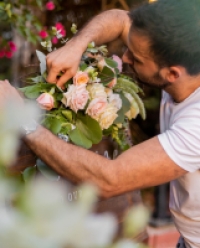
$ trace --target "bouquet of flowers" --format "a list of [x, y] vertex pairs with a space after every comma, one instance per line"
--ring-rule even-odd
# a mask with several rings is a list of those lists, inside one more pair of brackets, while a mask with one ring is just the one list
[[[111, 58], [107, 56], [108, 52], [105, 45], [97, 47], [94, 42], [91, 42], [82, 56], [79, 67], [74, 77], [67, 82], [62, 89], [56, 85], [49, 84], [46, 80], [47, 71], [46, 70], [46, 55], [40, 51], [36, 51], [40, 64], [40, 73], [36, 77], [28, 78], [27, 81], [30, 85], [20, 89], [28, 99], [32, 99], [36, 100], [41, 108], [45, 110], [41, 119], [41, 124], [64, 140], [69, 141], [79, 146], [89, 149], [92, 145], [100, 142], [103, 136], [111, 136], [119, 145], [123, 151], [128, 148], [125, 132], [129, 120], [134, 119], [139, 113], [144, 120], [145, 118], [145, 111], [143, 103], [139, 95], [142, 91], [138, 85], [129, 77], [122, 74], [122, 60], [114, 54]], [[53, 27], [52, 31], [62, 44], [68, 41], [64, 40], [59, 30]], [[50, 53], [53, 49], [51, 41], [40, 42], [42, 46]], [[73, 33], [78, 32], [74, 23], [71, 29]]]

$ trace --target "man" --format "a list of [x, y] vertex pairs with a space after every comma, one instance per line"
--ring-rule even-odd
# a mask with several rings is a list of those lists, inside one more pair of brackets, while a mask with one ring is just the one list
[[[63, 47], [51, 53], [47, 58], [49, 72], [47, 80], [62, 87], [65, 82], [75, 74], [82, 54], [89, 42], [93, 41], [97, 44], [106, 43], [118, 37], [122, 38], [128, 48], [123, 57], [124, 62], [132, 66], [138, 81], [163, 89], [163, 95], [160, 114], [161, 134], [130, 149], [114, 160], [109, 160], [94, 153], [66, 143], [56, 137], [43, 127], [39, 126], [29, 130], [25, 138], [26, 142], [34, 152], [61, 175], [76, 182], [89, 181], [94, 183], [100, 188], [102, 196], [109, 197], [129, 191], [157, 185], [171, 181], [170, 196], [170, 208], [176, 225], [182, 237], [177, 247], [195, 248], [200, 247], [200, 149], [200, 38], [200, 0], [195, 0], [159, 0], [150, 4], [146, 4], [128, 13], [121, 10], [113, 10], [105, 12], [97, 16], [90, 22], [71, 40]], [[7, 82], [0, 81], [0, 94], [3, 99], [12, 92], [13, 97], [18, 97], [16, 93]], [[64, 72], [63, 76], [58, 80], [56, 78], [60, 71]]]

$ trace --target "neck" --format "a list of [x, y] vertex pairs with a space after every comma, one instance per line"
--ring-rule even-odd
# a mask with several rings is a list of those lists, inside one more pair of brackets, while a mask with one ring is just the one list
[[191, 76], [189, 77], [184, 79], [184, 81], [175, 83], [177, 84], [172, 84], [168, 86], [165, 90], [165, 91], [171, 95], [175, 102], [179, 103], [183, 101], [191, 95], [196, 89], [200, 87], [200, 76], [192, 77]]

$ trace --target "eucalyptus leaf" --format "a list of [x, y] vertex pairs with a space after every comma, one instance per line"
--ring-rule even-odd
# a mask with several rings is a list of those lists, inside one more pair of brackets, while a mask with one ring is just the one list
[[69, 133], [69, 136], [71, 140], [74, 144], [82, 147], [88, 149], [92, 147], [92, 143], [91, 140], [87, 139], [87, 137], [77, 128], [73, 130]]

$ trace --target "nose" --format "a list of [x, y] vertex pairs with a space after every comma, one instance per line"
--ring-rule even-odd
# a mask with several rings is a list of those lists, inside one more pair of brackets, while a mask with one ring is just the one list
[[130, 51], [127, 49], [124, 53], [122, 57], [122, 61], [125, 63], [133, 65], [133, 60], [132, 60], [130, 55]]

